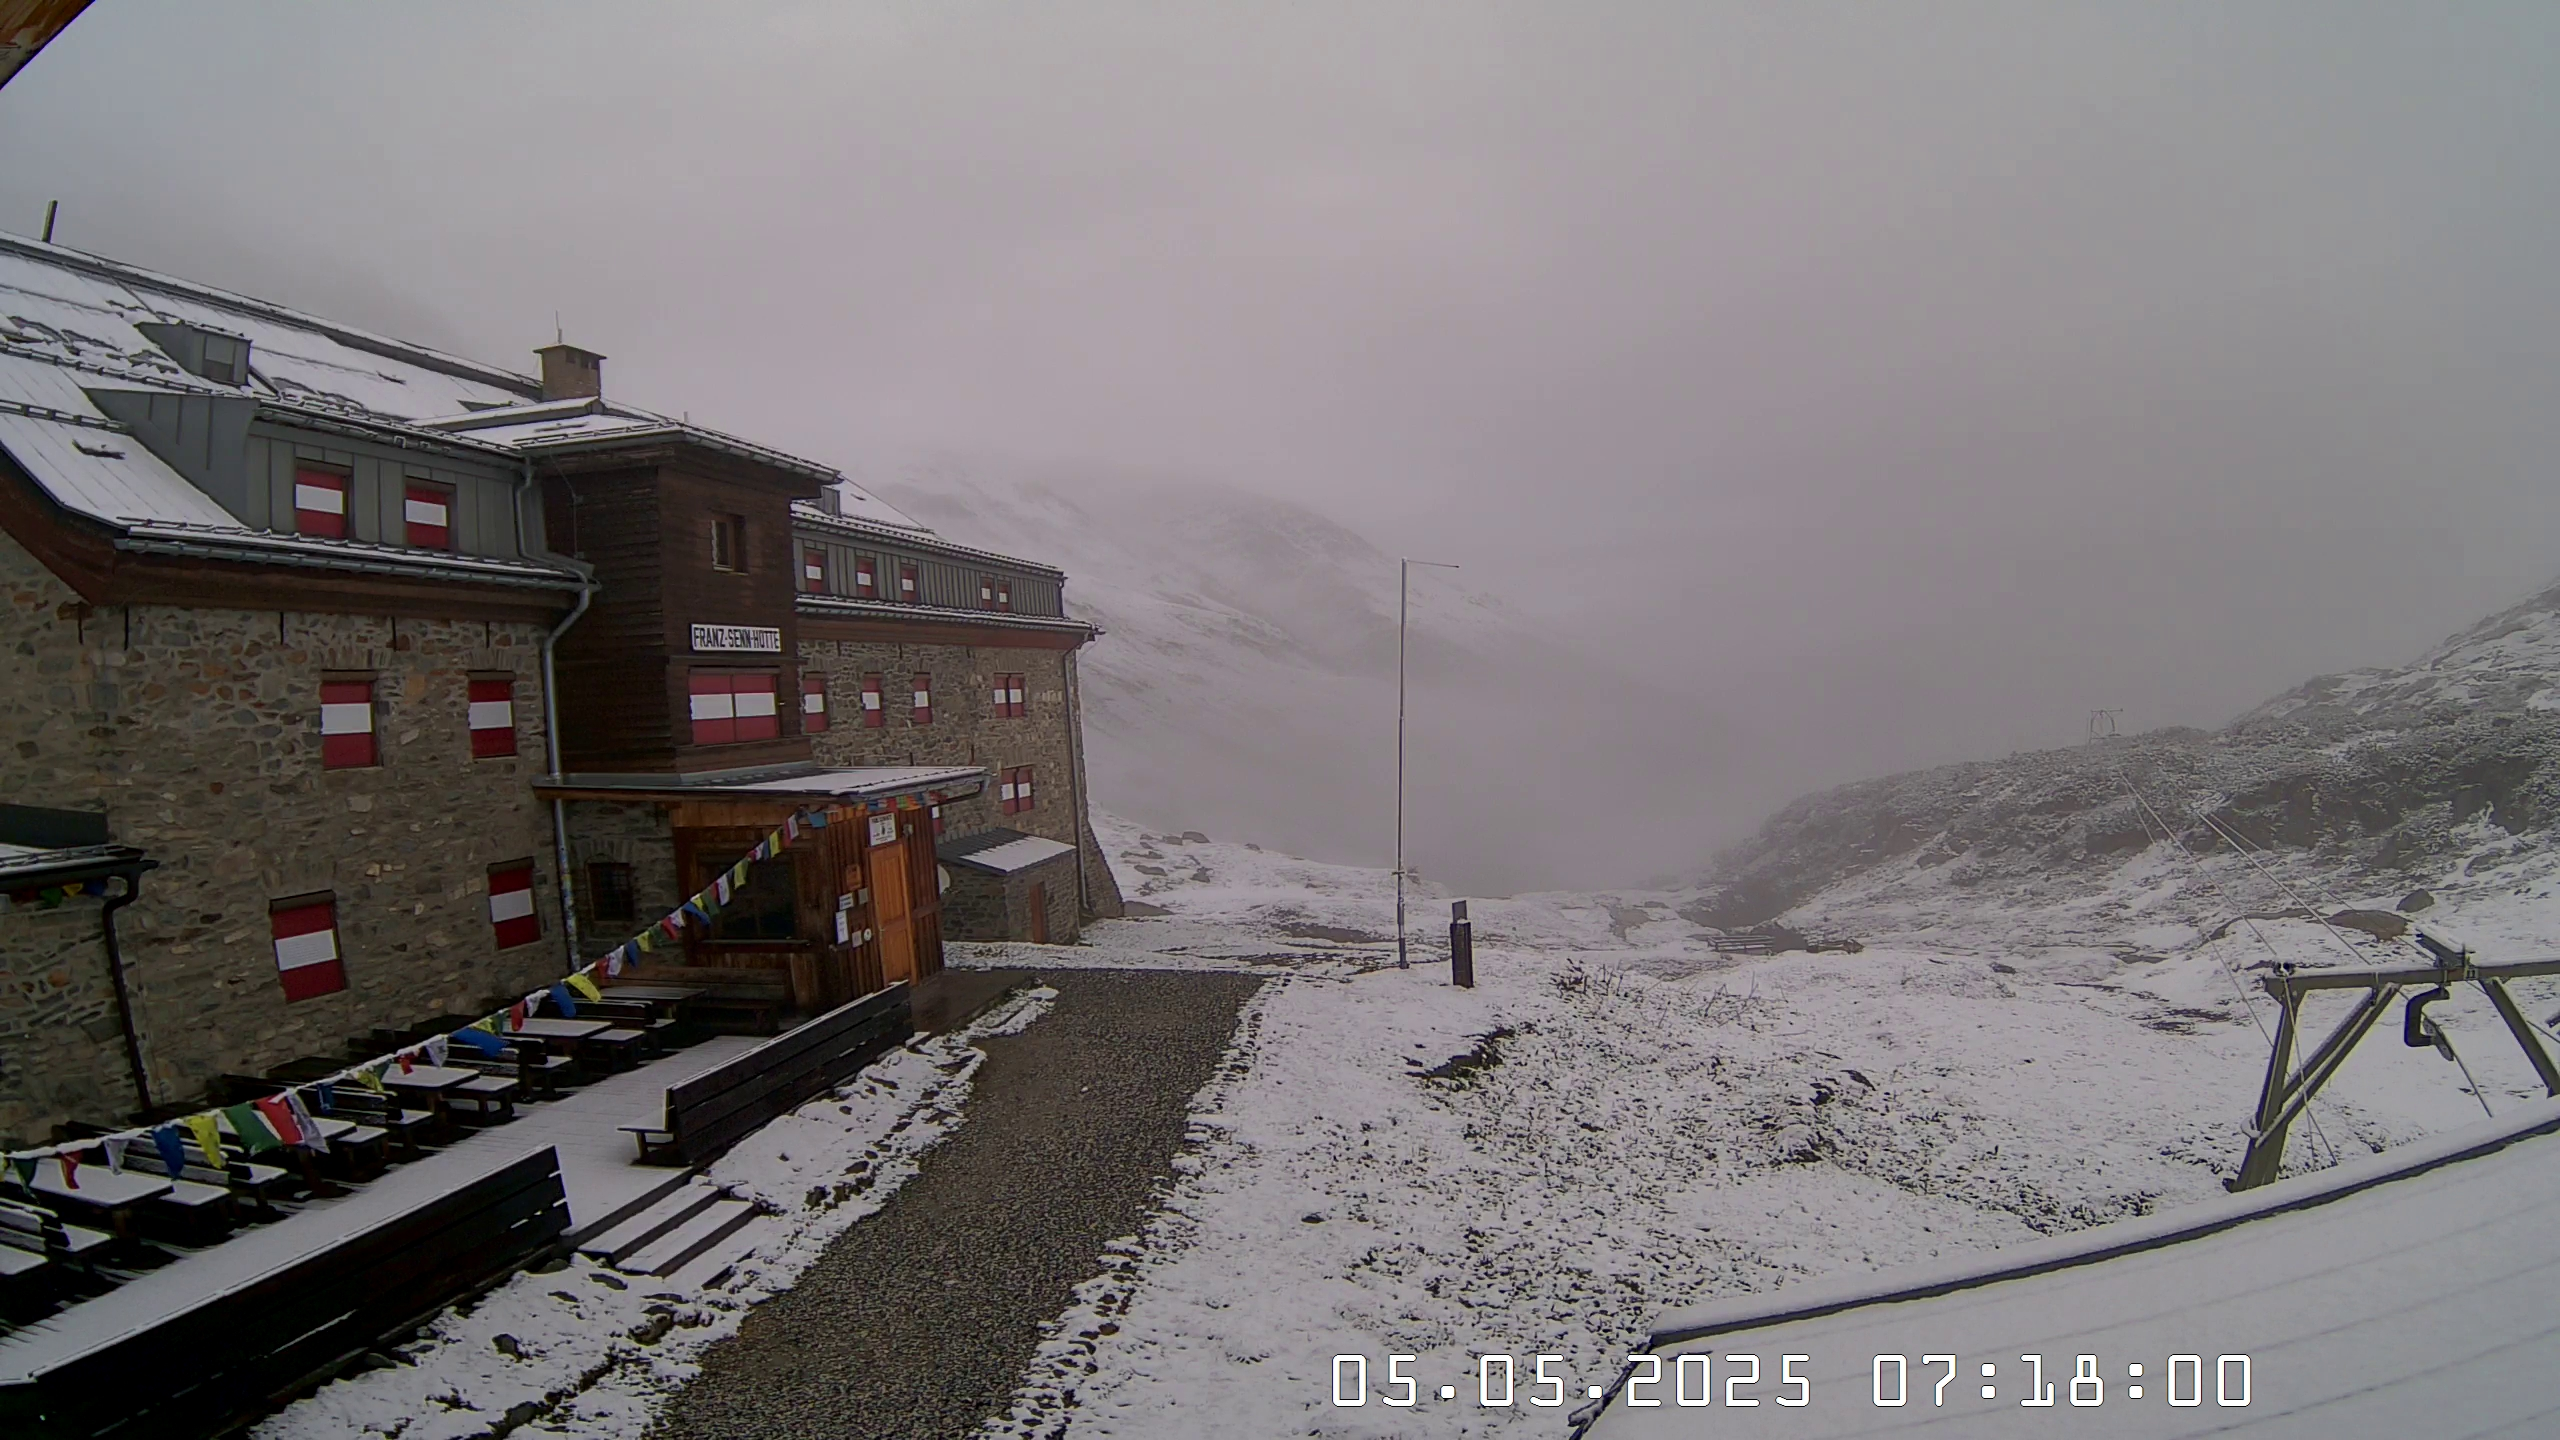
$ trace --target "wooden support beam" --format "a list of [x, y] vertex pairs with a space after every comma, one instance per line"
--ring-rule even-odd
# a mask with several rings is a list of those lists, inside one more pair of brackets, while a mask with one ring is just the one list
[[2479, 983], [2526, 1054], [2550, 1096], [2560, 1097], [2560, 1068], [2544, 1048], [2500, 980], [2484, 978]]

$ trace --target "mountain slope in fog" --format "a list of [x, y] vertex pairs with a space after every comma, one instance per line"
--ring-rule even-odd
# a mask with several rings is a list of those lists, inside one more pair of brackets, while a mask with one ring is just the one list
[[1977, 908], [2017, 905], [2036, 896], [2053, 906], [2119, 889], [2131, 867], [2151, 867], [2150, 891], [2211, 880], [2220, 898], [2196, 903], [2232, 911], [2231, 893], [2254, 890], [2257, 903], [2291, 899], [2263, 874], [2234, 886], [2260, 846], [2301, 893], [2389, 894], [2412, 885], [2456, 886], [2541, 868], [2560, 812], [2560, 584], [2447, 640], [2416, 663], [2317, 678], [2255, 708], [2216, 733], [2176, 730], [1890, 776], [1804, 796], [1781, 809], [1749, 840], [1717, 857], [1692, 912], [1712, 923], [1748, 923], [1791, 911], [1888, 932], [1962, 902]]
[[[1360, 536], [1300, 505], [1210, 485], [1078, 467], [946, 456], [879, 468], [864, 479], [885, 498], [952, 539], [1056, 563], [1069, 573], [1068, 607], [1106, 631], [1081, 662], [1095, 803], [1160, 827], [1201, 830], [1349, 863], [1385, 864], [1393, 850], [1397, 561]], [[1738, 836], [1773, 797], [1748, 793], [1728, 730], [1698, 705], [1518, 620], [1469, 573], [1416, 570], [1411, 599], [1407, 849], [1412, 866], [1466, 892], [1633, 882]]]

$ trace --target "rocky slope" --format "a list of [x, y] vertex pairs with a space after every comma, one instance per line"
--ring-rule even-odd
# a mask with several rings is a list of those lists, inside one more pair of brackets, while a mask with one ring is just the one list
[[[2449, 639], [2416, 664], [2321, 677], [2255, 708], [2218, 732], [2171, 730], [1864, 781], [1800, 798], [1775, 813], [1752, 839], [1719, 855], [1684, 912], [1705, 923], [1737, 926], [1785, 914], [1890, 931], [1961, 901], [2003, 907], [2027, 896], [2121, 892], [2130, 866], [2153, 866], [2148, 889], [2194, 902], [2169, 908], [2192, 916], [2228, 902], [2231, 875], [2267, 865], [2306, 892], [2384, 894], [2414, 885], [2452, 883], [2540, 853], [2560, 816], [2560, 584]], [[2200, 861], [2188, 862], [2168, 845], [2169, 834]]]

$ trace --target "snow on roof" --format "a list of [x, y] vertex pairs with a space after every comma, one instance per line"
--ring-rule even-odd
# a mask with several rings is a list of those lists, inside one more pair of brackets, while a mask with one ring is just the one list
[[794, 501], [793, 518], [796, 523], [899, 544], [910, 545], [950, 555], [999, 564], [1027, 573], [1065, 580], [1065, 572], [1047, 564], [953, 542], [915, 521], [901, 525], [830, 511], [814, 503]]
[[133, 438], [127, 427], [106, 417], [81, 388], [79, 372], [41, 361], [0, 353], [0, 447], [66, 509], [112, 523], [148, 519], [237, 528], [237, 520]]
[[877, 617], [973, 624], [999, 627], [1073, 632], [1095, 638], [1103, 632], [1089, 622], [1071, 617], [1025, 615], [1018, 613], [957, 608], [803, 593], [795, 596], [795, 608], [803, 614]]
[[[2560, 1257], [2560, 1102], [2546, 1100], [2499, 1120], [2309, 1176], [1948, 1266], [1737, 1299], [1660, 1320], [1648, 1345], [1674, 1376], [1673, 1354], [1709, 1354], [1717, 1382], [1739, 1371], [1724, 1356], [1759, 1356], [1758, 1409], [1716, 1407], [1715, 1434], [1800, 1439], [1898, 1434], [2051, 1435], [2059, 1416], [2117, 1435], [2203, 1434], [2346, 1437], [2541, 1433], [2548, 1425], [2560, 1342], [2548, 1280]], [[1700, 1433], [1696, 1411], [1676, 1405], [1668, 1379], [1648, 1394], [1667, 1403], [1635, 1407], [1622, 1382], [1584, 1433], [1592, 1440], [1643, 1440]], [[2068, 1395], [2082, 1355], [2095, 1355], [2100, 1389], [2082, 1385], [2072, 1408], [2027, 1406], [2030, 1355], [2044, 1356], [2043, 1381]], [[1906, 1356], [1909, 1390], [1901, 1407], [1876, 1405], [1876, 1356]], [[1779, 1356], [1798, 1355], [1812, 1403], [1777, 1409]], [[1943, 1367], [1922, 1364], [1924, 1353], [1957, 1355], [1957, 1383], [1933, 1399]], [[2246, 1355], [2247, 1405], [2225, 1405], [2243, 1371], [2222, 1357]], [[2170, 1369], [2170, 1356], [2198, 1356], [2193, 1372]], [[2199, 1384], [2201, 1408], [2170, 1406]]]
[[834, 517], [897, 529], [913, 531], [929, 536], [933, 534], [931, 528], [914, 519], [851, 480], [840, 480], [831, 487], [834, 507], [831, 511], [821, 507], [821, 511]]
[[146, 553], [175, 554], [368, 573], [467, 580], [573, 590], [587, 582], [572, 568], [516, 559], [247, 529], [226, 517], [224, 524], [195, 526], [159, 521], [129, 523], [116, 542], [117, 549]]
[[1073, 853], [1072, 845], [999, 827], [955, 840], [939, 847], [939, 858], [994, 874], [1012, 874]]

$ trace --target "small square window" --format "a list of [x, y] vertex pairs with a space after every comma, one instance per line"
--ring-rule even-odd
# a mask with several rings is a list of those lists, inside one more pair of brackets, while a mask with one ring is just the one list
[[898, 600], [903, 603], [918, 603], [921, 599], [919, 566], [912, 564], [901, 563], [898, 570]]
[[802, 729], [804, 733], [821, 733], [828, 729], [827, 682], [825, 675], [804, 673], [802, 677]]
[[853, 593], [858, 598], [878, 598], [877, 561], [870, 555], [857, 554], [854, 559]]
[[918, 726], [929, 725], [932, 721], [932, 687], [930, 673], [915, 673], [912, 679], [911, 723]]
[[732, 514], [715, 514], [712, 518], [712, 565], [715, 570], [730, 572], [744, 572], [747, 568], [743, 517]]
[[375, 719], [374, 686], [371, 679], [324, 680], [320, 686], [321, 758], [324, 769], [368, 768], [379, 764]]
[[405, 483], [404, 518], [406, 544], [412, 547], [439, 550], [452, 550], [452, 511], [454, 492], [450, 487], [435, 483], [412, 480]]
[[633, 867], [627, 863], [601, 861], [589, 863], [588, 870], [589, 905], [591, 918], [601, 922], [628, 923], [637, 920], [637, 909]]
[[293, 508], [295, 533], [322, 538], [346, 538], [349, 478], [346, 471], [306, 464], [297, 466], [295, 474]]

